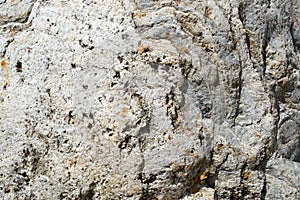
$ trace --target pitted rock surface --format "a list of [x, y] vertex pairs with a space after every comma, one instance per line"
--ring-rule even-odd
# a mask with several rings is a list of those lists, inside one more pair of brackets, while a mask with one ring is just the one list
[[179, 0], [132, 0], [128, 1], [116, 0], [55, 0], [49, 1], [41, 0], [7, 1], [1, 0], [0, 5], [0, 61], [1, 67], [0, 82], [1, 86], [0, 107], [0, 199], [220, 199], [300, 199], [300, 109], [299, 105], [300, 89], [300, 5], [299, 1], [252, 0], [245, 2], [237, 0], [215, 0], [201, 1]]

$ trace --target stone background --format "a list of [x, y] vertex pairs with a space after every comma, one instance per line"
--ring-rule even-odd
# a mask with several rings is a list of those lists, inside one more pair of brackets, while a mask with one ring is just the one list
[[205, 1], [179, 0], [22, 0], [0, 0], [0, 56], [1, 62], [0, 87], [0, 199], [7, 199], [185, 199], [300, 199], [300, 70], [300, 0], [209, 0]]

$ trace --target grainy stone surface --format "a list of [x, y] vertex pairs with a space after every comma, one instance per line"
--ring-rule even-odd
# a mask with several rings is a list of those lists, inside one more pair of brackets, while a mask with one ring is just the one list
[[225, 0], [192, 1], [188, 0], [132, 0], [128, 1], [108, 0], [97, 1], [89, 0], [23, 0], [0, 0], [0, 50], [1, 62], [0, 131], [0, 199], [230, 199], [300, 199], [300, 109], [299, 105], [300, 93], [300, 4], [298, 0], [251, 0], [247, 1]]

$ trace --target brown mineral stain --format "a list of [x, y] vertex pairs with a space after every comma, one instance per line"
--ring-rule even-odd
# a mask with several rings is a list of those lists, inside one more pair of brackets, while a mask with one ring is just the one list
[[212, 9], [208, 7], [206, 7], [205, 10], [205, 14], [204, 14], [206, 18], [211, 19], [212, 11]]
[[124, 117], [126, 117], [128, 112], [128, 108], [124, 108], [126, 107], [122, 108], [121, 112], [121, 116]]
[[204, 184], [205, 184], [205, 180], [208, 178], [210, 173], [209, 174], [209, 169], [207, 169], [203, 172], [202, 172], [198, 175], [193, 177], [192, 180], [192, 187], [190, 189], [191, 192], [194, 193], [198, 192], [200, 188], [198, 187], [200, 186]]
[[213, 47], [209, 44], [202, 44], [202, 46], [206, 52], [213, 52], [214, 51]]
[[11, 2], [11, 5], [14, 5], [20, 2], [20, 0], [11, 0], [10, 4]]
[[199, 181], [203, 181], [207, 179], [209, 175], [209, 171], [207, 168], [202, 174], [201, 173], [199, 178], [201, 180]]
[[171, 2], [173, 3], [171, 4], [175, 4], [173, 5], [178, 6], [180, 4], [181, 0], [176, 0]]
[[147, 46], [141, 45], [138, 49], [138, 54], [140, 55], [144, 53], [149, 51], [151, 49]]
[[248, 180], [251, 176], [251, 172], [247, 171], [248, 172], [244, 172], [242, 175], [242, 176], [244, 180]]
[[10, 34], [13, 36], [15, 36], [19, 31], [16, 27], [12, 27], [10, 30]]
[[223, 150], [224, 149], [224, 145], [222, 144], [217, 144], [217, 150]]
[[1, 66], [3, 70], [6, 70], [7, 68], [7, 62], [5, 58], [1, 60]]
[[139, 19], [146, 16], [146, 13], [141, 13], [137, 11], [138, 12], [135, 12], [131, 15], [134, 17], [138, 17]]
[[255, 41], [251, 39], [250, 40], [250, 46], [254, 46], [255, 45]]
[[8, 76], [8, 64], [6, 59], [4, 57], [0, 62], [4, 76], [5, 80], [3, 87], [5, 90], [6, 88], [7, 87], [9, 83]]
[[170, 33], [166, 31], [167, 32], [164, 32], [161, 36], [161, 38], [166, 39], [170, 37]]
[[119, 135], [115, 133], [112, 133], [108, 135], [110, 137], [108, 139], [111, 141], [115, 142], [119, 142], [120, 140], [120, 139]]
[[175, 162], [172, 163], [172, 171], [175, 172], [182, 171], [184, 169], [184, 165], [179, 163], [175, 161]]
[[261, 134], [257, 131], [255, 131], [255, 136], [259, 138], [261, 138]]

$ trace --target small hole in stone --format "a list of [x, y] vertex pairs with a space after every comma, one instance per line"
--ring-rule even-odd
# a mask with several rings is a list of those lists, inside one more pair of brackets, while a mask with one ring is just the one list
[[22, 64], [19, 60], [16, 65], [16, 71], [18, 72], [22, 72], [23, 71]]
[[106, 128], [107, 133], [108, 132], [112, 131], [112, 129], [108, 128]]
[[116, 71], [114, 76], [112, 77], [114, 78], [118, 78], [116, 79], [120, 78], [120, 72], [118, 71]]

